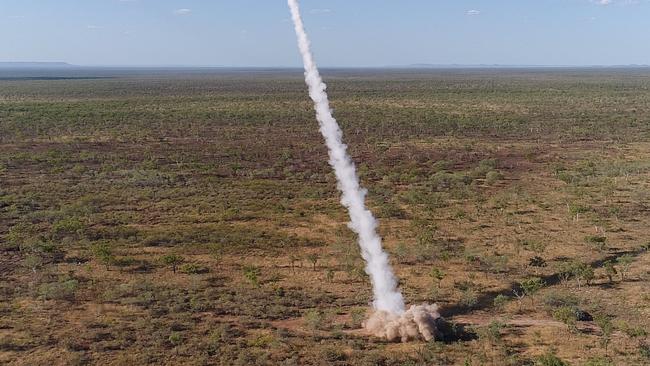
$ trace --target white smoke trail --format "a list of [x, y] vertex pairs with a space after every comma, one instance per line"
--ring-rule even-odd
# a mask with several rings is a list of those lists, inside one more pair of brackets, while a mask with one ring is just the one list
[[329, 154], [329, 163], [333, 167], [338, 183], [338, 187], [342, 194], [341, 202], [348, 210], [351, 221], [348, 225], [357, 234], [362, 256], [366, 262], [366, 271], [370, 277], [374, 293], [373, 311], [364, 323], [364, 328], [375, 336], [388, 339], [406, 341], [420, 337], [428, 341], [437, 338], [439, 334], [436, 328], [436, 320], [440, 317], [437, 305], [425, 304], [411, 307], [406, 311], [402, 295], [397, 288], [397, 282], [390, 266], [387, 254], [383, 251], [381, 240], [376, 231], [377, 222], [365, 205], [365, 196], [367, 191], [360, 186], [354, 165], [347, 152], [347, 147], [342, 141], [342, 133], [330, 109], [325, 85], [322, 80], [310, 50], [310, 44], [301, 17], [297, 0], [288, 0], [305, 69], [305, 79], [309, 89], [309, 94], [314, 103], [320, 130], [325, 139]]
[[354, 164], [347, 153], [347, 147], [342, 141], [342, 133], [336, 121], [332, 115], [326, 91], [326, 86], [322, 80], [310, 50], [310, 43], [303, 24], [297, 0], [288, 0], [303, 61], [305, 70], [305, 81], [309, 88], [309, 94], [315, 105], [316, 115], [323, 136], [329, 151], [329, 163], [333, 167], [338, 183], [338, 187], [342, 194], [341, 202], [348, 210], [351, 221], [348, 225], [352, 230], [358, 234], [358, 240], [363, 258], [366, 262], [366, 271], [370, 277], [373, 288], [374, 297], [373, 306], [377, 311], [382, 311], [392, 314], [402, 314], [406, 310], [402, 295], [397, 288], [397, 283], [389, 263], [387, 254], [383, 251], [380, 237], [376, 233], [377, 222], [371, 213], [365, 206], [365, 196], [367, 191], [360, 186]]

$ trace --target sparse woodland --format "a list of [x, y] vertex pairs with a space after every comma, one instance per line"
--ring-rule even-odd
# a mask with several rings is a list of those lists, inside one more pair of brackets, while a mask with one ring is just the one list
[[561, 70], [324, 71], [333, 108], [368, 193], [368, 205], [381, 221], [379, 229], [408, 303], [436, 302], [449, 325], [444, 342], [390, 343], [365, 336], [360, 328], [372, 295], [354, 237], [350, 231], [300, 72], [230, 72], [129, 75], [97, 79], [0, 80], [0, 365], [467, 365], [646, 365], [650, 363], [650, 77], [648, 70]]

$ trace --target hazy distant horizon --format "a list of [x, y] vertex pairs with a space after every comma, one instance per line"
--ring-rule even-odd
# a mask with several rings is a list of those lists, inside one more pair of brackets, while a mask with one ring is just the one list
[[[45, 69], [52, 68], [72, 69], [77, 68], [81, 69], [88, 68], [141, 68], [162, 69], [166, 68], [175, 69], [190, 69], [194, 68], [199, 69], [274, 69], [303, 69], [300, 65], [237, 66], [235, 65], [219, 65], [165, 64], [89, 64], [85, 65], [75, 64], [63, 61], [0, 61], [0, 68], [9, 69], [13, 68], [17, 69], [24, 68], [41, 68]], [[375, 66], [363, 65], [342, 66], [336, 65], [323, 65], [322, 68], [337, 69], [372, 69], [393, 68], [397, 69], [422, 68], [442, 69], [449, 68], [643, 68], [650, 67], [650, 64], [613, 64], [609, 65], [589, 64], [438, 64], [414, 63], [412, 64]]]
[[[650, 33], [647, 28], [650, 11], [650, 0], [552, 0], [537, 2], [514, 0], [495, 1], [479, 0], [437, 1], [303, 0], [301, 3], [306, 27], [313, 41], [313, 49], [320, 67], [371, 68], [425, 64], [438, 65], [587, 66], [644, 65], [650, 63]], [[286, 1], [241, 0], [237, 1], [109, 0], [95, 1], [59, 0], [55, 1], [10, 1], [3, 3], [0, 18], [0, 41], [3, 45], [0, 61], [66, 61], [72, 64], [94, 67], [164, 67], [177, 66], [200, 67], [301, 67]]]

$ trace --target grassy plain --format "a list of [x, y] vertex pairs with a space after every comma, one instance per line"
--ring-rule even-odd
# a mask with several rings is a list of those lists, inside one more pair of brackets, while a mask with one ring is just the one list
[[363, 335], [360, 325], [371, 298], [370, 287], [343, 209], [300, 72], [251, 70], [127, 73], [98, 79], [14, 78], [0, 81], [0, 363], [17, 365], [88, 364], [117, 365], [163, 364], [174, 365], [563, 365], [642, 365], [650, 363], [650, 216], [650, 70], [639, 69], [471, 70], [326, 70], [332, 104], [368, 194], [369, 205], [380, 219], [380, 229], [408, 303], [437, 302], [458, 336], [440, 342], [389, 343]]

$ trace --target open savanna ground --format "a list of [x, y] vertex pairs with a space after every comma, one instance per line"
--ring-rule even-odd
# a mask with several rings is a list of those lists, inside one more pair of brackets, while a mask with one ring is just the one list
[[0, 80], [0, 363], [14, 365], [499, 365], [648, 365], [650, 359], [650, 70], [554, 70], [336, 70], [325, 72], [334, 109], [380, 225], [379, 229], [408, 303], [437, 302], [447, 323], [446, 339], [435, 342], [389, 343], [366, 335], [361, 327], [371, 300], [371, 288], [343, 207], [300, 72], [263, 70], [109, 75], [91, 79], [15, 78]]

